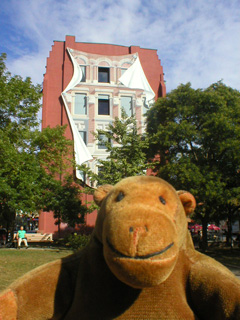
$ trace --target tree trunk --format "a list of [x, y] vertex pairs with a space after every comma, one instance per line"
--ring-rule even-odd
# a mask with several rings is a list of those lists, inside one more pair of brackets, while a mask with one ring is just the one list
[[201, 247], [200, 247], [203, 251], [204, 252], [205, 252], [208, 246], [207, 231], [208, 220], [205, 215], [205, 217], [202, 217], [202, 236]]
[[58, 218], [58, 237], [60, 240], [61, 236], [61, 230], [60, 223], [61, 225], [60, 215]]
[[8, 238], [9, 232], [10, 234], [10, 241], [11, 243], [14, 239], [13, 240], [14, 236], [15, 222], [16, 216], [15, 212], [11, 211], [9, 211], [9, 215], [7, 219], [6, 220], [6, 230], [7, 228], [6, 243], [10, 242], [8, 241], [9, 236]]
[[226, 243], [227, 245], [232, 247], [232, 222], [231, 215], [228, 216], [227, 224], [228, 230], [227, 229], [226, 239]]

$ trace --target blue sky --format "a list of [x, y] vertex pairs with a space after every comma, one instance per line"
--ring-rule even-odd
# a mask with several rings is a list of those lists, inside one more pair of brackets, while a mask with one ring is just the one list
[[181, 83], [191, 82], [193, 88], [204, 88], [217, 81], [222, 79], [225, 84], [240, 90], [240, 0], [234, 0], [112, 0], [0, 0], [0, 52], [7, 53], [7, 67], [11, 73], [20, 75], [24, 78], [29, 75], [35, 83], [42, 83], [45, 70], [46, 60], [54, 40], [65, 41], [65, 35], [75, 35], [77, 42], [92, 42], [109, 43], [129, 46], [138, 45], [144, 48], [156, 48], [164, 70], [167, 89], [168, 92], [175, 88]]

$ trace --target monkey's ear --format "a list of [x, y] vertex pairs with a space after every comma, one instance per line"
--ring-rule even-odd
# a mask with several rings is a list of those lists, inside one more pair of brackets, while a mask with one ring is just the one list
[[93, 195], [95, 203], [100, 206], [102, 202], [109, 192], [112, 190], [113, 186], [111, 185], [106, 184], [106, 185], [101, 186], [97, 188], [94, 192], [94, 195]]
[[188, 216], [195, 210], [196, 206], [196, 201], [193, 195], [189, 192], [182, 190], [178, 191], [177, 192], [177, 193], [184, 208], [186, 215], [187, 216]]

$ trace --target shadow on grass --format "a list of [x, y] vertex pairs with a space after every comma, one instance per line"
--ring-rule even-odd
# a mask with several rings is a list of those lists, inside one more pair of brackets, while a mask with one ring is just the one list
[[[234, 266], [240, 268], [240, 248], [222, 247], [213, 246], [209, 246], [205, 252], [203, 253], [215, 259], [220, 262], [224, 265], [229, 266], [227, 265]], [[203, 252], [199, 249], [196, 249], [201, 252]]]

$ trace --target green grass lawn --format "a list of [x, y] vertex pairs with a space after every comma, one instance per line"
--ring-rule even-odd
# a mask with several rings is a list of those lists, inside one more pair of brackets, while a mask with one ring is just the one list
[[16, 279], [23, 275], [25, 273], [41, 265], [46, 263], [66, 256], [73, 252], [70, 250], [60, 250], [56, 249], [51, 250], [43, 249], [31, 249], [31, 248], [27, 250], [23, 248], [23, 249], [19, 250], [15, 249], [4, 249], [0, 248], [0, 291], [6, 288], [11, 283]]
[[240, 248], [234, 248], [232, 249], [229, 247], [222, 248], [218, 247], [213, 248], [209, 247], [205, 253], [223, 264], [227, 266], [230, 265], [230, 266], [234, 266], [240, 268]]
[[[26, 250], [24, 248], [20, 250], [14, 249], [0, 249], [0, 291], [4, 289], [11, 283], [25, 273], [41, 265], [46, 263], [66, 256], [72, 253], [72, 250], [56, 249], [30, 249]], [[230, 248], [208, 248], [206, 254], [214, 258], [227, 266], [229, 265], [239, 267], [240, 269], [240, 250], [239, 248], [231, 250]]]

